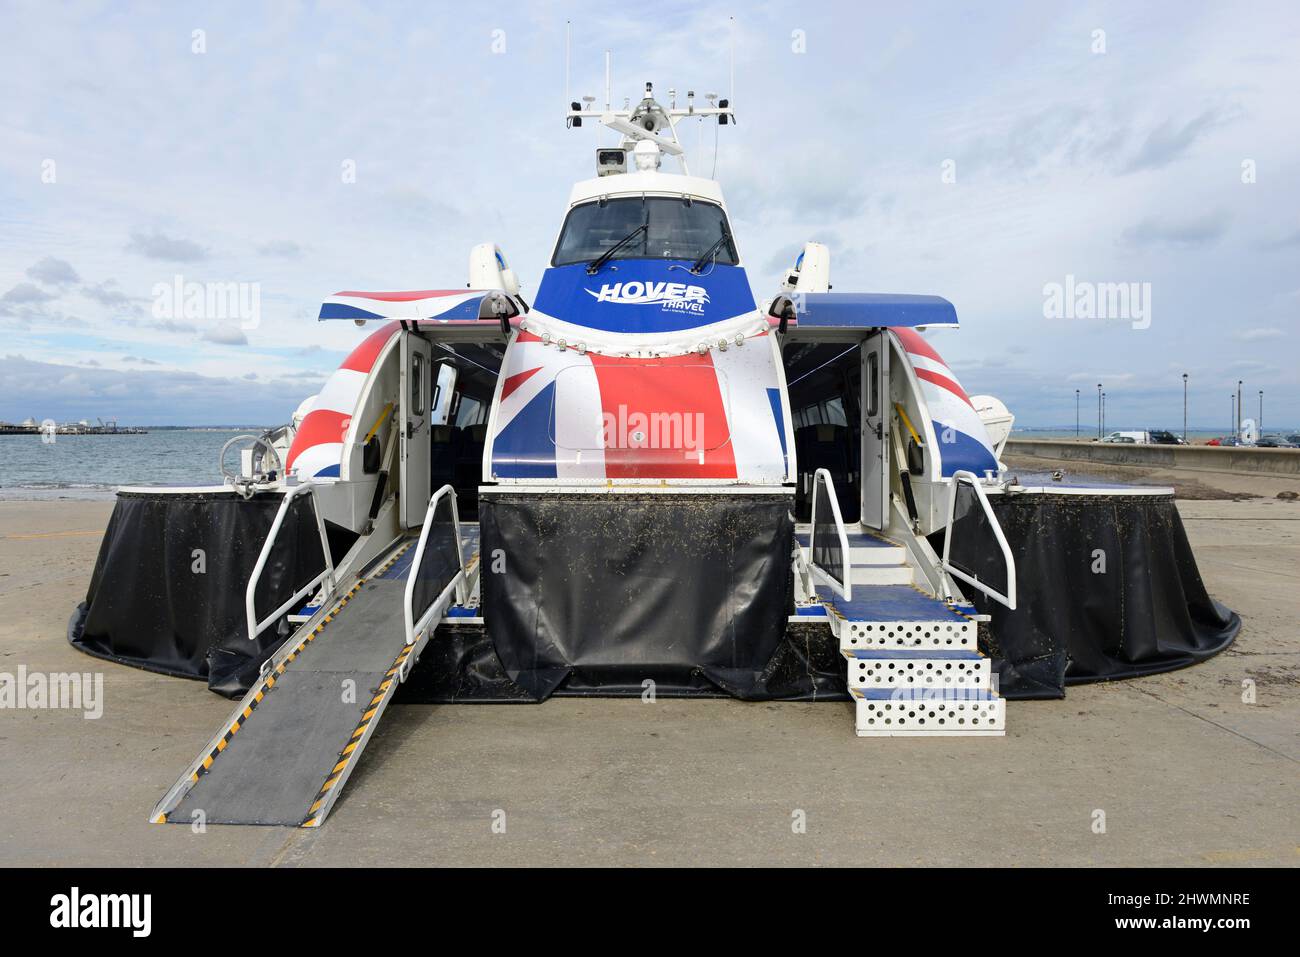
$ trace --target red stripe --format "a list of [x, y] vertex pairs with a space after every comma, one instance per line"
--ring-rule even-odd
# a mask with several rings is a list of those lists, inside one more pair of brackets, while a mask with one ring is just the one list
[[907, 352], [923, 356], [945, 365], [946, 364], [939, 354], [934, 349], [920, 334], [909, 328], [893, 328], [892, 330], [904, 346]]
[[535, 334], [524, 330], [520, 330], [517, 335], [516, 341], [519, 343], [532, 342], [542, 342], [541, 338]]
[[348, 355], [339, 368], [368, 373], [370, 372], [377, 357], [392, 336], [397, 333], [400, 327], [400, 322], [395, 321], [389, 323], [370, 335]]
[[406, 302], [432, 298], [438, 298], [480, 292], [480, 290], [459, 289], [455, 290], [430, 290], [383, 292], [351, 291], [343, 291], [335, 293], [334, 297], [354, 297], [386, 302]]
[[323, 409], [309, 412], [301, 424], [295, 436], [285, 464], [286, 470], [290, 470], [301, 453], [313, 446], [325, 443], [338, 443], [343, 441], [352, 419], [352, 414]]
[[[639, 415], [650, 421], [668, 422], [650, 417], [669, 415], [680, 425], [674, 437], [691, 439], [691, 447], [606, 447], [604, 455], [607, 478], [737, 478], [737, 469], [717, 373], [710, 356], [686, 355], [649, 360], [589, 354], [597, 377], [603, 412], [627, 423]], [[694, 435], [696, 422], [702, 423], [702, 435]], [[697, 449], [704, 449], [704, 461], [701, 465]]]
[[914, 366], [914, 370], [918, 378], [931, 382], [947, 390], [958, 397], [973, 409], [971, 401], [959, 384], [949, 378], [934, 372]]
[[507, 377], [503, 382], [500, 400], [503, 401], [532, 376], [542, 368], [538, 367]]
[[[352, 414], [329, 410], [316, 410], [308, 413], [295, 436], [287, 457], [286, 470], [290, 469], [300, 454], [308, 448], [322, 442], [341, 442]], [[389, 341], [400, 330], [400, 323], [395, 321], [386, 324], [368, 336], [348, 355], [339, 368], [369, 374], [379, 354]]]

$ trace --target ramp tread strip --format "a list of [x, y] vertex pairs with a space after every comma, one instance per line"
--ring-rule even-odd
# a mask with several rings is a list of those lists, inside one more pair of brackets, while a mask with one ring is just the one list
[[[914, 581], [898, 587], [910, 587], [919, 594], [944, 606], [947, 610], [973, 624], [978, 624], [976, 619], [959, 608], [954, 604], [950, 604], [919, 587]], [[818, 598], [828, 611], [842, 621], [857, 620], [848, 618], [828, 599]], [[861, 587], [865, 588], [876, 587], [893, 587], [891, 586], [876, 586], [866, 585]], [[927, 621], [930, 619], [918, 618], [916, 622]]]
[[398, 674], [415, 646], [405, 644], [380, 684], [374, 690], [373, 696], [347, 743], [338, 754], [339, 759], [327, 774], [325, 780], [299, 826], [305, 828], [318, 826], [320, 822], [320, 811], [331, 792], [348, 770], [350, 764], [357, 753], [362, 740], [385, 699], [393, 688]]
[[[902, 548], [902, 544], [882, 534], [863, 531], [865, 532], [850, 532], [845, 535], [851, 548], [855, 547], [878, 548]], [[810, 547], [811, 535], [807, 532], [795, 532], [795, 538], [799, 545], [805, 548]]]
[[[210, 770], [215, 760], [228, 746], [232, 738], [247, 722], [270, 690], [274, 688], [277, 678], [283, 674], [287, 668], [325, 628], [339, 613], [369, 579], [361, 577], [334, 606], [318, 625], [268, 674], [252, 698], [226, 730], [215, 746], [190, 775], [191, 788]], [[379, 571], [385, 570], [400, 558], [410, 546], [409, 542], [393, 556]], [[162, 812], [153, 823], [166, 823], [170, 812]]]

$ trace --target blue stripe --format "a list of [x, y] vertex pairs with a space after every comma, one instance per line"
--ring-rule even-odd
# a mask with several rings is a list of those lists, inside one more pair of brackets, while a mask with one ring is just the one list
[[936, 627], [940, 624], [963, 622], [968, 621], [941, 600], [918, 591], [910, 585], [855, 585], [852, 590], [853, 599], [846, 601], [829, 588], [822, 586], [817, 587], [817, 595], [823, 602], [831, 604], [848, 621], [875, 623], [887, 623], [902, 622]]
[[339, 303], [327, 303], [322, 304], [319, 316], [319, 320], [344, 319], [379, 319], [384, 317], [379, 314], [361, 309], [355, 306]]
[[780, 390], [769, 387], [766, 391], [770, 402], [780, 441], [786, 473], [789, 472], [787, 447]]
[[890, 327], [909, 327], [958, 324], [955, 309], [949, 301], [937, 296], [855, 293], [807, 293], [795, 298], [797, 324], [801, 327], [859, 329]]
[[941, 462], [941, 476], [950, 477], [958, 470], [970, 471], [981, 478], [987, 470], [997, 470], [997, 460], [985, 445], [970, 435], [948, 426], [936, 420], [932, 420]]
[[340, 464], [336, 463], [323, 468], [316, 473], [314, 477], [340, 477]]
[[[483, 296], [479, 296], [467, 300], [445, 311], [439, 311], [437, 299], [425, 307], [423, 319], [449, 320], [478, 319]], [[319, 316], [319, 320], [352, 319], [382, 319], [390, 317], [382, 313], [367, 310], [351, 304], [327, 302], [322, 304]], [[392, 305], [406, 306], [410, 303], [401, 302]], [[408, 316], [390, 316], [394, 318], [416, 318]]]
[[968, 688], [950, 688], [939, 690], [932, 690], [917, 688], [876, 688], [866, 689], [856, 688], [851, 691], [855, 697], [868, 700], [885, 701], [895, 701], [920, 704], [946, 702], [952, 703], [995, 700], [998, 696], [989, 690]]
[[557, 476], [555, 445], [549, 437], [554, 434], [554, 398], [555, 384], [553, 380], [531, 400], [497, 435], [493, 443], [492, 468], [497, 478], [553, 478]]
[[929, 649], [919, 648], [902, 650], [856, 648], [847, 652], [852, 658], [860, 660], [887, 660], [912, 661], [932, 659], [937, 660], [980, 660], [984, 657], [980, 652], [969, 650]]

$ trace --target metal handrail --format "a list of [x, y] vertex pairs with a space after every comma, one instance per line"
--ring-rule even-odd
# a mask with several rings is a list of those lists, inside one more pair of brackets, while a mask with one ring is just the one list
[[[458, 603], [463, 605], [467, 601], [466, 573], [461, 538], [457, 501], [454, 488], [448, 484], [440, 488], [430, 497], [420, 535], [408, 574], [404, 595], [404, 616], [406, 645], [414, 645], [427, 627], [430, 620], [443, 614], [450, 602], [450, 594], [455, 591]], [[451, 502], [457, 557], [460, 571], [416, 621], [413, 608], [414, 590], [436, 508], [440, 500], [449, 494]], [[409, 655], [408, 660], [415, 656]]]
[[[323, 582], [327, 592], [332, 592], [335, 584], [333, 563], [326, 530], [314, 492], [313, 483], [307, 482], [294, 487], [285, 494], [265, 540], [246, 589], [246, 611], [249, 639], [254, 641], [260, 633], [291, 609], [316, 587]], [[256, 617], [255, 604], [255, 591], [285, 518], [293, 500], [303, 494], [311, 496], [312, 509], [320, 538], [324, 561], [324, 570], [299, 590], [270, 615], [260, 620]]]
[[[822, 468], [815, 471], [813, 479], [811, 519], [811, 526], [809, 542], [809, 563], [813, 576], [838, 591], [845, 600], [851, 600], [851, 555], [846, 530], [829, 470]], [[842, 582], [837, 582], [831, 575], [816, 564], [815, 557], [815, 538], [817, 526], [817, 490], [819, 480], [825, 483], [841, 547], [843, 563]]]
[[[949, 574], [971, 585], [991, 598], [1012, 610], [1016, 609], [1016, 565], [1009, 546], [977, 476], [970, 471], [958, 470], [952, 475], [947, 512], [941, 567]], [[953, 530], [957, 489], [963, 480], [972, 486], [989, 522], [1004, 559], [1007, 575], [1007, 594], [1002, 593], [957, 568], [950, 563], [949, 556]]]

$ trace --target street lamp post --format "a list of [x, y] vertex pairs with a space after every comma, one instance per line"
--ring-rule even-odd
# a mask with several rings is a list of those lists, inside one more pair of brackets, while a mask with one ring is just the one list
[[1102, 401], [1101, 410], [1101, 415], [1102, 431], [1104, 436], [1105, 416], [1105, 402], [1106, 394], [1104, 391], [1101, 397]]
[[1238, 380], [1237, 384], [1235, 413], [1236, 433], [1236, 438], [1240, 441], [1241, 435], [1242, 404], [1241, 399], [1243, 380]]
[[1188, 374], [1183, 372], [1182, 377], [1184, 387], [1183, 418], [1183, 439], [1185, 445], [1187, 441], [1187, 417], [1188, 395]]
[[1263, 433], [1262, 420], [1263, 390], [1259, 390], [1259, 402], [1256, 432], [1257, 437], [1262, 437]]
[[1230, 429], [1235, 427], [1237, 417], [1236, 406], [1236, 398], [1234, 394], [1230, 393], [1231, 412]]
[[1102, 386], [1099, 382], [1097, 386], [1098, 404], [1098, 441], [1103, 437], [1102, 426]]
[[1080, 390], [1076, 387], [1076, 441], [1079, 437], [1080, 427]]

